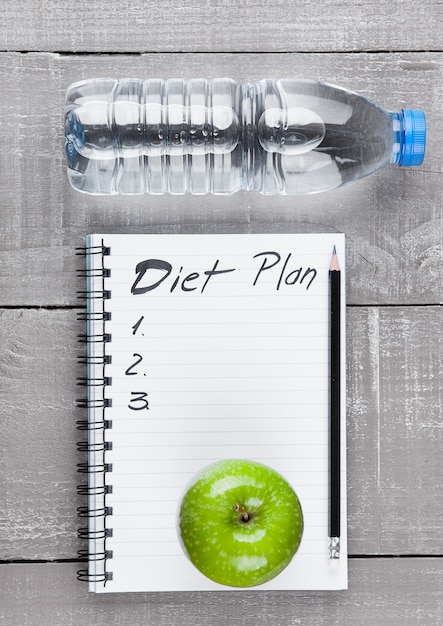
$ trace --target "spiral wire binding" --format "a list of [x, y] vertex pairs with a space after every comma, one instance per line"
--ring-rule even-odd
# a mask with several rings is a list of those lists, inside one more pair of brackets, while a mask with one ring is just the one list
[[[107, 505], [106, 498], [112, 491], [112, 486], [105, 483], [107, 474], [112, 471], [112, 464], [106, 462], [106, 452], [112, 449], [112, 443], [105, 440], [105, 432], [112, 427], [112, 421], [105, 419], [106, 409], [112, 406], [112, 400], [106, 396], [106, 390], [112, 383], [112, 379], [105, 375], [105, 366], [111, 364], [111, 356], [106, 354], [106, 345], [112, 341], [111, 335], [106, 332], [106, 324], [111, 318], [111, 314], [104, 310], [104, 301], [112, 296], [105, 288], [105, 278], [110, 277], [110, 270], [104, 266], [106, 256], [110, 255], [110, 248], [105, 246], [103, 245], [78, 248], [76, 254], [86, 257], [86, 268], [77, 271], [79, 277], [87, 280], [87, 290], [77, 292], [78, 298], [86, 301], [86, 311], [81, 311], [77, 318], [87, 324], [87, 333], [78, 335], [79, 342], [86, 345], [86, 353], [78, 358], [79, 363], [87, 366], [88, 376], [77, 378], [77, 384], [87, 389], [87, 396], [77, 399], [77, 406], [87, 411], [87, 419], [77, 421], [77, 429], [88, 433], [88, 440], [77, 442], [77, 452], [88, 454], [88, 460], [77, 464], [77, 472], [87, 476], [88, 482], [77, 485], [77, 494], [87, 498], [87, 504], [79, 507], [77, 511], [80, 519], [87, 519], [89, 525], [78, 528], [78, 537], [87, 542], [88, 547], [78, 551], [79, 560], [88, 564], [88, 569], [79, 569], [76, 579], [94, 584], [99, 583], [106, 585], [107, 581], [112, 580], [112, 573], [107, 566], [113, 552], [106, 548], [106, 540], [112, 536], [112, 530], [107, 525], [107, 517], [112, 515], [112, 508]], [[101, 287], [96, 287], [101, 278]], [[101, 332], [94, 332], [98, 326]], [[94, 289], [89, 288], [93, 283]]]

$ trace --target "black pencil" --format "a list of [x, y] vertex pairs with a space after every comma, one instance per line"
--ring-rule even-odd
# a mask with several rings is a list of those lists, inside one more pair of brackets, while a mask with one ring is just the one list
[[341, 404], [341, 396], [340, 392], [341, 382], [341, 324], [340, 320], [341, 304], [341, 273], [335, 246], [334, 247], [329, 272], [330, 294], [330, 441], [329, 478], [330, 482], [329, 507], [329, 534], [330, 544], [329, 555], [331, 559], [338, 559], [340, 555], [340, 477], [340, 453], [341, 445], [340, 440], [341, 418], [340, 414]]

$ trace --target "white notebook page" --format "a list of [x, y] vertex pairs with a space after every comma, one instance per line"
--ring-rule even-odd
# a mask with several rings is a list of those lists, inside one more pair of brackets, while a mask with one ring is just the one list
[[[105, 376], [113, 379], [105, 394], [113, 400], [104, 417], [113, 423], [104, 436], [113, 445], [104, 458], [113, 468], [105, 477], [113, 492], [106, 496], [106, 506], [113, 508], [105, 523], [113, 531], [105, 546], [113, 555], [105, 564], [113, 579], [89, 587], [96, 592], [130, 591], [227, 590], [200, 574], [183, 553], [177, 534], [177, 510], [186, 486], [198, 470], [216, 460], [226, 458], [248, 458], [270, 465], [290, 482], [299, 496], [306, 524], [300, 548], [290, 565], [278, 576], [258, 589], [347, 589], [345, 414], [345, 360], [344, 236], [340, 234], [154, 235], [95, 235], [88, 238], [88, 246], [109, 246], [110, 254], [103, 259], [111, 274], [99, 283], [111, 295], [102, 305], [112, 315], [105, 328], [113, 340], [103, 346], [113, 361], [105, 367]], [[328, 559], [329, 324], [328, 269], [335, 244], [342, 269], [342, 529], [340, 561]]]

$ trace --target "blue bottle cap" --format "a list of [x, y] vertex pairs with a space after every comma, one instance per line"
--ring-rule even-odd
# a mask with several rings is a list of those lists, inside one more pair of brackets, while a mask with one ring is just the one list
[[426, 120], [424, 112], [420, 110], [403, 109], [400, 113], [402, 126], [402, 144], [400, 157], [398, 162], [399, 166], [417, 166], [422, 164], [424, 159], [426, 144]]

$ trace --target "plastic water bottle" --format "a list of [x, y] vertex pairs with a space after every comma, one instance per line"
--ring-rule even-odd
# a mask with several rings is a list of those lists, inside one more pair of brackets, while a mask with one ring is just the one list
[[229, 194], [242, 190], [254, 190], [266, 194], [307, 194], [333, 189], [366, 176], [389, 163], [404, 166], [420, 165], [425, 157], [426, 123], [423, 111], [409, 109], [390, 112], [363, 96], [331, 85], [309, 80], [263, 80], [254, 84], [239, 84], [229, 78], [211, 80], [199, 79], [186, 80], [92, 79], [75, 83], [67, 89], [65, 131], [69, 181], [75, 189], [92, 194], [185, 194]]

